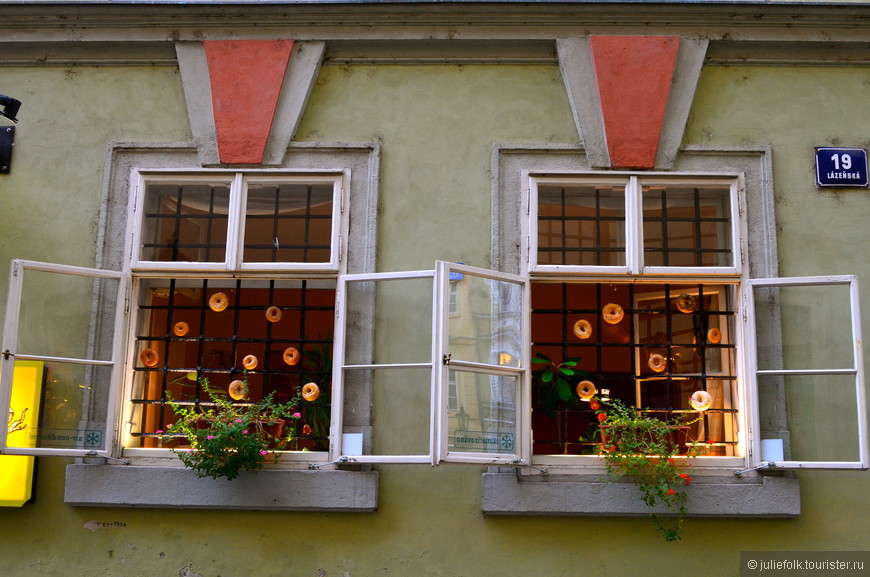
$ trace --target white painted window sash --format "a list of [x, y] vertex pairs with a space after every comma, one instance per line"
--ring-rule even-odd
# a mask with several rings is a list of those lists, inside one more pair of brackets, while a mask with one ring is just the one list
[[[868, 455], [867, 420], [858, 282], [857, 277], [850, 275], [836, 276], [822, 276], [764, 279], [750, 279], [746, 284], [744, 301], [746, 308], [745, 322], [747, 339], [746, 356], [750, 382], [748, 393], [751, 397], [748, 401], [753, 408], [752, 414], [754, 434], [750, 440], [752, 450], [751, 466], [758, 467], [830, 469], [867, 469], [870, 464]], [[850, 375], [854, 377], [855, 411], [856, 430], [850, 433], [855, 435], [858, 451], [858, 459], [853, 461], [835, 460], [785, 460], [767, 461], [762, 459], [759, 417], [759, 391], [758, 376], [803, 376], [807, 375]], [[784, 367], [780, 369], [758, 369], [758, 344], [754, 292], [758, 288], [798, 286], [810, 286], [815, 285], [848, 285], [851, 326], [852, 352], [852, 366], [821, 368], [788, 369]]]
[[[0, 428], [0, 452], [7, 454], [42, 456], [111, 456], [116, 432], [116, 417], [119, 403], [118, 398], [124, 347], [124, 339], [119, 336], [125, 334], [125, 305], [129, 282], [127, 276], [120, 272], [24, 260], [12, 260], [11, 270], [2, 348], [4, 361], [0, 365], [0, 409], [5, 414], [9, 412], [15, 360], [25, 360], [111, 368], [109, 382], [104, 385], [108, 396], [104, 427], [102, 431], [104, 450], [80, 448], [38, 447], [27, 448], [7, 446], [7, 427]], [[100, 279], [114, 279], [118, 281], [117, 299], [110, 334], [103, 335], [103, 339], [111, 339], [112, 345], [110, 356], [107, 360], [88, 357], [60, 357], [35, 353], [25, 354], [17, 352], [21, 304], [24, 275], [27, 270]], [[94, 327], [93, 321], [80, 338], [85, 342], [92, 343]], [[96, 295], [92, 295], [91, 301], [94, 307], [93, 315], [101, 305], [97, 302]], [[82, 407], [83, 415], [88, 408]], [[93, 350], [89, 344], [88, 353]]]

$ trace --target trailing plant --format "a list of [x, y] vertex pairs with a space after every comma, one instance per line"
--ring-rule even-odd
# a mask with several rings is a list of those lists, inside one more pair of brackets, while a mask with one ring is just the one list
[[295, 431], [295, 423], [301, 416], [297, 409], [300, 399], [298, 395], [286, 403], [278, 403], [273, 400], [274, 393], [269, 393], [259, 402], [233, 402], [225, 392], [212, 387], [206, 378], [201, 378], [199, 382], [209, 399], [208, 403], [192, 405], [168, 398], [167, 402], [178, 418], [175, 423], [168, 424], [165, 431], [159, 431], [164, 442], [176, 440], [183, 438], [189, 443], [189, 447], [171, 447], [172, 451], [177, 454], [185, 466], [194, 470], [199, 477], [235, 479], [243, 469], [261, 469], [270, 456], [276, 461], [288, 442], [283, 430]]
[[689, 442], [686, 454], [682, 455], [678, 436], [694, 421], [684, 422], [678, 418], [663, 420], [650, 416], [644, 411], [627, 406], [617, 399], [604, 402], [594, 397], [590, 405], [596, 413], [602, 433], [601, 455], [606, 464], [608, 474], [632, 480], [639, 488], [642, 501], [651, 509], [661, 504], [671, 513], [667, 517], [651, 513], [657, 529], [667, 542], [680, 540], [684, 516], [687, 512], [685, 487], [691, 483], [693, 469], [689, 458], [699, 454], [697, 445]]

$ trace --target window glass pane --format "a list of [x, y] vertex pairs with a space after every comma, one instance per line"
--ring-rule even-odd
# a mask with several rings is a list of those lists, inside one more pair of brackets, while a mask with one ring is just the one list
[[[432, 363], [432, 315], [433, 281], [431, 277], [413, 278], [354, 281], [347, 283], [347, 287], [346, 350], [346, 365], [363, 364]], [[373, 316], [365, 311], [373, 311]]]
[[113, 326], [119, 285], [117, 279], [104, 279], [21, 268], [19, 274], [25, 275], [22, 281], [17, 353], [30, 355], [112, 361], [113, 337], [106, 332]]
[[229, 206], [229, 185], [225, 183], [203, 183], [177, 184], [150, 183], [146, 185], [140, 252], [140, 260], [168, 262], [223, 262], [226, 258], [226, 248]]
[[275, 401], [286, 402], [296, 395], [303, 385], [313, 381], [320, 391], [315, 399], [300, 403], [299, 431], [308, 424], [307, 434], [290, 446], [314, 450], [327, 450], [330, 418], [332, 339], [334, 318], [335, 280], [260, 280], [149, 279], [140, 281], [133, 402], [135, 415], [132, 434], [138, 446], [153, 447], [158, 445], [156, 430], [162, 430], [175, 419], [172, 410], [164, 402], [168, 392], [174, 400], [200, 404], [209, 400], [200, 379], [207, 378], [211, 387], [226, 392], [232, 380], [243, 379], [248, 383], [248, 394], [239, 402], [258, 401], [271, 392]]
[[333, 184], [300, 184], [252, 183], [248, 184], [243, 261], [248, 262], [300, 262], [313, 263], [330, 261], [332, 244]]
[[755, 287], [755, 309], [758, 344], [757, 362], [759, 370], [787, 369], [830, 369], [854, 367], [854, 343], [852, 333], [849, 285], [835, 285], [790, 286], [776, 287]]
[[805, 461], [860, 461], [860, 453], [858, 441], [857, 404], [854, 375], [812, 375], [808, 376], [760, 376], [758, 380], [760, 415], [768, 415], [768, 419], [761, 424], [761, 439], [783, 439], [784, 460]]
[[9, 434], [7, 444], [11, 447], [25, 447], [100, 450], [106, 450], [105, 434], [108, 396], [111, 383], [111, 367], [52, 362], [16, 361], [13, 378], [12, 393], [12, 421], [20, 421], [21, 428]]
[[542, 185], [538, 187], [538, 264], [549, 265], [580, 265], [625, 266], [625, 190], [623, 186], [572, 185], [568, 186]]
[[[593, 410], [578, 396], [577, 385], [589, 380], [599, 392], [609, 390], [609, 396], [664, 418], [674, 416], [693, 421], [689, 439], [703, 444], [708, 455], [734, 455], [737, 447], [737, 409], [733, 289], [729, 286], [693, 284], [619, 284], [532, 283], [532, 314], [533, 364], [534, 450], [535, 454], [586, 454], [598, 451], [599, 431]], [[688, 401], [694, 392], [702, 390], [710, 394], [713, 404], [700, 416]], [[558, 376], [559, 366], [567, 368], [574, 374], [563, 374], [563, 378], [544, 378], [547, 371]]]
[[510, 282], [484, 278], [465, 273], [453, 273], [458, 280], [454, 280], [456, 296], [456, 311], [450, 314], [448, 333], [448, 350], [453, 359], [496, 365], [519, 366], [522, 350], [522, 285]]
[[448, 452], [472, 453], [513, 454], [518, 452], [517, 442], [516, 397], [519, 380], [519, 375], [495, 375], [461, 371], [450, 371], [449, 382], [456, 382], [458, 408], [448, 410]]
[[354, 395], [356, 391], [371, 390], [372, 422], [372, 455], [429, 455], [431, 450], [431, 367], [373, 370], [360, 370], [346, 369], [344, 383], [345, 395]]
[[733, 266], [732, 251], [730, 202], [731, 188], [727, 186], [694, 187], [674, 186], [644, 186], [642, 191], [644, 250], [644, 261], [647, 266], [679, 266], [688, 267], [711, 266]]

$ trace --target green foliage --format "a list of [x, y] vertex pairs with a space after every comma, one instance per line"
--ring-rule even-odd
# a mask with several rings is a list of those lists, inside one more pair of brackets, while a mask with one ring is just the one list
[[[164, 442], [183, 437], [189, 442], [191, 448], [171, 448], [186, 466], [194, 470], [199, 477], [235, 479], [241, 469], [261, 469], [270, 455], [276, 460], [288, 441], [279, 430], [283, 430], [286, 423], [298, 420], [302, 415], [295, 409], [299, 403], [299, 395], [285, 403], [273, 402], [273, 392], [266, 395], [262, 401], [253, 403], [234, 403], [223, 391], [212, 388], [204, 377], [200, 382], [210, 401], [208, 406], [182, 404], [171, 399], [167, 401], [179, 418], [175, 423], [168, 425], [163, 437]], [[296, 429], [291, 425], [287, 430]]]
[[665, 517], [652, 514], [658, 530], [667, 541], [679, 540], [686, 509], [685, 504], [687, 496], [684, 489], [692, 481], [689, 457], [697, 456], [698, 452], [694, 444], [690, 444], [688, 454], [680, 456], [680, 445], [676, 438], [689, 425], [677, 419], [663, 420], [648, 416], [643, 411], [628, 407], [618, 399], [606, 402], [593, 399], [592, 408], [596, 410], [602, 433], [602, 443], [601, 456], [605, 461], [609, 475], [630, 478], [640, 489], [642, 501], [650, 508], [662, 503], [673, 515]]
[[557, 407], [559, 402], [569, 402], [574, 400], [574, 388], [579, 377], [585, 371], [577, 371], [576, 367], [580, 358], [569, 358], [561, 363], [557, 364], [544, 354], [539, 353], [532, 360], [533, 364], [538, 365], [533, 374], [533, 379], [538, 391], [538, 399], [542, 407], [548, 410], [553, 410]]

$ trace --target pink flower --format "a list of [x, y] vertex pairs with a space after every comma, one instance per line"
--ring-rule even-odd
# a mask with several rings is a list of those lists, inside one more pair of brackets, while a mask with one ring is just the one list
[[245, 435], [249, 433], [249, 431], [248, 430], [244, 430], [243, 429], [242, 434], [246, 434]]
[[240, 419], [235, 419], [236, 424], [237, 423], [239, 423], [244, 422]]
[[164, 432], [165, 431], [159, 429], [155, 431], [155, 434], [163, 434]]
[[209, 435], [205, 438], [207, 438], [207, 440], [211, 440], [215, 438], [214, 435]]
[[260, 454], [264, 456], [268, 454], [268, 451], [266, 450], [262, 450], [261, 449]]
[[292, 415], [293, 418], [301, 418], [301, 413], [299, 412], [297, 412]]

